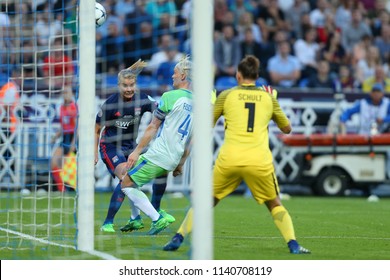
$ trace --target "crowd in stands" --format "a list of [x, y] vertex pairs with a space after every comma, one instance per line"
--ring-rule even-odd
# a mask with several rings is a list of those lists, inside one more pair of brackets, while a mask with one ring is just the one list
[[[263, 82], [279, 88], [317, 88], [334, 91], [353, 92], [370, 92], [372, 85], [380, 83], [390, 93], [390, 1], [382, 0], [214, 0], [214, 49], [215, 83], [221, 78], [234, 77], [237, 65], [245, 55], [253, 54], [262, 61], [259, 71]], [[173, 66], [183, 54], [191, 54], [190, 27], [192, 0], [100, 0], [107, 12], [107, 22], [96, 30], [97, 73], [108, 79], [121, 69], [130, 65], [140, 58], [148, 62], [149, 66], [142, 74], [164, 89], [169, 89], [171, 83], [170, 72]], [[77, 0], [35, 0], [31, 1], [16, 1], [12, 4], [2, 4], [0, 15], [0, 76], [10, 75], [9, 65], [22, 65], [24, 78], [33, 80], [40, 76], [39, 85], [59, 88], [72, 82], [70, 78], [77, 69], [77, 32], [76, 11]]]

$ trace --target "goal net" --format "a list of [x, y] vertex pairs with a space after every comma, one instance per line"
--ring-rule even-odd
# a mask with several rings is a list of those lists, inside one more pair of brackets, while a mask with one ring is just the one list
[[[58, 0], [54, 1], [9, 0], [0, 2], [0, 218], [0, 255], [6, 259], [191, 259], [191, 245], [187, 239], [182, 250], [174, 255], [162, 252], [162, 247], [175, 234], [190, 204], [190, 159], [186, 165], [186, 176], [175, 177], [168, 175], [168, 186], [160, 206], [176, 218], [175, 224], [157, 236], [146, 236], [150, 225], [149, 218], [145, 216], [145, 230], [124, 234], [118, 230], [131, 217], [127, 197], [115, 218], [116, 233], [109, 234], [99, 231], [107, 213], [112, 192], [118, 183], [117, 179], [112, 178], [102, 160], [90, 172], [91, 159], [82, 154], [95, 143], [80, 119], [86, 108], [85, 104], [93, 106], [93, 116], [89, 116], [89, 122], [94, 119], [102, 103], [112, 94], [117, 92], [117, 73], [140, 58], [150, 63], [138, 77], [137, 82], [139, 90], [158, 100], [163, 92], [172, 88], [171, 77], [174, 63], [161, 64], [153, 55], [162, 50], [168, 50], [175, 60], [190, 51], [189, 31], [190, 27], [188, 16], [182, 12], [182, 6], [173, 5], [167, 14], [154, 14], [152, 7], [158, 1], [98, 1], [106, 8], [107, 20], [99, 29], [94, 24], [81, 26], [86, 16], [81, 8], [81, 3], [93, 8], [95, 1]], [[61, 121], [65, 103], [76, 104], [76, 116], [69, 110], [66, 116], [70, 124], [65, 131]], [[85, 200], [84, 183], [86, 178], [91, 178], [93, 183], [93, 194]], [[83, 44], [81, 32], [94, 34], [93, 43]], [[81, 54], [93, 50], [93, 60], [82, 64]], [[92, 80], [83, 80], [82, 71], [96, 73]], [[94, 84], [94, 96], [87, 96], [82, 90]], [[142, 188], [150, 197], [152, 188], [150, 183]], [[81, 236], [88, 239], [92, 246], [85, 249]], [[149, 121], [142, 120], [139, 136]], [[66, 134], [74, 135], [74, 141], [68, 139]], [[83, 139], [89, 139], [87, 143], [81, 143]]]
[[[19, 259], [40, 258], [46, 259], [58, 254], [57, 250], [65, 252], [75, 247], [75, 227], [76, 193], [67, 181], [63, 187], [53, 180], [53, 152], [60, 147], [60, 141], [53, 141], [59, 129], [59, 114], [64, 88], [69, 87], [71, 93], [76, 95], [77, 89], [76, 73], [77, 69], [77, 8], [74, 2], [64, 1], [48, 1], [16, 1], [1, 1], [0, 6], [0, 160], [0, 248], [2, 257]], [[64, 158], [60, 157], [56, 174], [61, 177], [61, 166]]]

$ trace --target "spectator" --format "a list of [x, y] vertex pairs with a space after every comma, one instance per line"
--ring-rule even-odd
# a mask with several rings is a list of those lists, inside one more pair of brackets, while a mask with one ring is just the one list
[[13, 61], [9, 61], [10, 57], [9, 53], [12, 53], [12, 49], [14, 48], [10, 35], [10, 19], [8, 15], [0, 11], [0, 74], [7, 74], [8, 76], [8, 69], [4, 69], [2, 68], [6, 65], [10, 65]]
[[329, 36], [327, 40], [326, 45], [321, 50], [321, 58], [329, 62], [330, 67], [330, 71], [334, 73], [338, 73], [340, 65], [344, 65], [348, 63], [348, 58], [345, 50], [342, 44], [341, 43], [341, 36], [339, 32], [335, 32]]
[[351, 13], [353, 6], [353, 0], [341, 0], [339, 5], [336, 9], [334, 21], [335, 21], [336, 28], [339, 30], [345, 30], [349, 25], [351, 21]]
[[364, 92], [368, 93], [372, 91], [373, 87], [373, 85], [377, 84], [381, 84], [385, 93], [390, 93], [390, 78], [386, 78], [385, 72], [382, 66], [381, 65], [377, 65], [375, 69], [374, 76], [367, 78], [363, 83], [362, 88], [363, 92]]
[[301, 38], [303, 37], [303, 33], [301, 23], [301, 18], [302, 18], [304, 14], [308, 14], [310, 10], [309, 6], [307, 1], [301, 0], [294, 0], [294, 4], [290, 10], [286, 13], [285, 12], [286, 17], [286, 21], [291, 28], [292, 36], [292, 37], [297, 38]]
[[[168, 52], [174, 48], [177, 49], [177, 45], [173, 38], [170, 34], [165, 34], [160, 37], [160, 44], [159, 51], [153, 54], [145, 70], [146, 70], [153, 75], [157, 73], [156, 72], [160, 64], [164, 62], [168, 61], [168, 56], [169, 58]], [[173, 60], [178, 63], [183, 56], [183, 54], [177, 51]]]
[[237, 35], [238, 30], [237, 32], [236, 26], [234, 23], [234, 16], [233, 12], [229, 11], [227, 11], [224, 15], [222, 21], [215, 21], [214, 28], [214, 32], [216, 36], [220, 36], [220, 34], [222, 34], [223, 27], [226, 25], [230, 25], [233, 27], [235, 35], [236, 33]]
[[124, 60], [126, 65], [131, 65], [136, 62], [137, 59], [140, 58], [145, 61], [149, 61], [151, 58], [154, 51], [153, 30], [151, 22], [141, 22], [139, 33], [135, 36], [128, 36], [123, 46], [124, 50]]
[[390, 18], [389, 13], [387, 10], [383, 9], [378, 12], [378, 17], [373, 19], [372, 22], [371, 27], [372, 33], [375, 38], [380, 37], [382, 33], [382, 30], [383, 26], [388, 25], [390, 24]]
[[238, 36], [239, 41], [242, 42], [244, 39], [246, 31], [249, 27], [252, 31], [252, 35], [254, 39], [257, 43], [261, 43], [262, 39], [262, 36], [261, 31], [258, 25], [253, 23], [253, 16], [250, 12], [245, 12], [240, 15], [239, 21], [237, 26]]
[[169, 14], [165, 13], [160, 15], [159, 25], [154, 29], [156, 30], [158, 35], [167, 34], [174, 34], [175, 32], [175, 25], [174, 27], [171, 23], [171, 18]]
[[[33, 41], [34, 31], [34, 27], [35, 23], [34, 20], [34, 16], [32, 12], [31, 4], [27, 2], [18, 1], [20, 2], [16, 3], [15, 2], [14, 11], [8, 10], [8, 14], [12, 23], [10, 32], [13, 36], [12, 37], [15, 46], [17, 47], [22, 45], [24, 41]], [[8, 5], [8, 9], [10, 8]], [[6, 34], [8, 33], [3, 33]]]
[[269, 61], [268, 65], [268, 69], [270, 76], [272, 84], [276, 86], [287, 87], [292, 87], [296, 85], [301, 75], [300, 66], [299, 60], [295, 56], [291, 55], [290, 44], [286, 41], [279, 43], [278, 48], [278, 54], [272, 57]]
[[286, 16], [287, 16], [287, 13], [291, 12], [292, 7], [293, 8], [295, 0], [285, 0], [281, 1], [278, 1], [278, 5], [281, 10], [283, 11]]
[[297, 39], [304, 39], [305, 35], [307, 31], [308, 30], [312, 28], [312, 26], [310, 22], [310, 14], [308, 13], [306, 13], [302, 15], [301, 19], [301, 23], [302, 37]]
[[329, 4], [327, 0], [317, 0], [316, 7], [315, 9], [310, 12], [310, 21], [312, 26], [317, 29], [317, 31], [325, 26], [326, 20], [326, 16], [331, 12], [329, 8]]
[[388, 61], [390, 58], [390, 25], [388, 24], [386, 24], [382, 26], [381, 32], [381, 36], [376, 38], [374, 43], [376, 47], [378, 47], [382, 61]]
[[240, 19], [243, 14], [246, 13], [253, 14], [254, 10], [254, 8], [250, 2], [249, 1], [241, 0], [234, 0], [229, 6], [229, 10], [233, 12], [235, 21], [234, 20], [235, 25], [239, 24]]
[[355, 66], [359, 60], [364, 59], [366, 56], [370, 47], [373, 45], [372, 38], [370, 35], [364, 35], [360, 41], [356, 44], [353, 46], [352, 53], [349, 53], [348, 55], [350, 54], [350, 62], [352, 66]]
[[374, 76], [374, 71], [375, 73], [376, 66], [382, 65], [378, 48], [372, 45], [373, 46], [370, 46], [366, 55], [366, 56], [358, 61], [355, 70], [355, 80], [362, 84], [364, 81], [370, 77]]
[[53, 43], [56, 36], [62, 33], [62, 23], [59, 19], [54, 17], [54, 13], [49, 9], [49, 5], [45, 5], [44, 11], [37, 13], [37, 21], [35, 25], [35, 33], [37, 37], [38, 43], [41, 46], [48, 47], [49, 43]]
[[0, 84], [0, 113], [1, 121], [9, 124], [9, 132], [11, 133], [15, 132], [18, 123], [18, 119], [15, 113], [15, 108], [18, 106], [20, 97], [19, 90], [20, 92], [19, 83], [20, 85], [21, 72], [15, 69], [12, 74], [12, 78], [8, 82], [4, 84]]
[[119, 69], [119, 65], [122, 61], [123, 49], [122, 49], [124, 38], [119, 34], [118, 26], [112, 22], [108, 24], [108, 32], [107, 36], [102, 38], [102, 72], [116, 73]]
[[358, 131], [359, 134], [371, 135], [371, 129], [377, 129], [379, 133], [384, 131], [390, 122], [390, 100], [384, 96], [384, 89], [382, 84], [375, 84], [372, 88], [370, 92], [370, 96], [362, 99], [355, 102], [354, 106], [344, 111], [340, 117], [340, 120], [343, 128], [342, 131], [346, 131], [345, 126], [346, 122], [355, 114], [359, 114], [360, 119], [360, 123]]
[[52, 87], [59, 88], [63, 87], [66, 85], [71, 85], [73, 76], [73, 63], [71, 57], [70, 57], [64, 53], [64, 47], [63, 43], [62, 38], [56, 38], [49, 49], [48, 55], [44, 59], [43, 70], [43, 74], [47, 85]]
[[283, 11], [279, 8], [278, 4], [278, 0], [269, 0], [269, 4], [265, 6], [265, 9], [260, 9], [258, 17], [256, 20], [260, 27], [263, 34], [263, 38], [266, 40], [273, 40], [275, 33], [279, 30], [288, 30], [288, 28]]
[[172, 27], [176, 26], [177, 18], [177, 12], [178, 12], [176, 8], [175, 2], [171, 0], [157, 0], [155, 1], [147, 1], [147, 3], [145, 8], [147, 13], [153, 17], [152, 22], [153, 28], [157, 28], [160, 24], [160, 19], [163, 14], [168, 14], [169, 18], [170, 26]]
[[327, 13], [325, 17], [325, 23], [323, 27], [317, 28], [318, 44], [319, 42], [321, 46], [325, 45], [328, 39], [328, 37], [337, 32], [338, 32], [334, 22], [334, 17], [332, 13]]
[[226, 19], [229, 18], [229, 23], [234, 25], [234, 13], [230, 11], [229, 10], [228, 6], [225, 0], [214, 0], [214, 30], [220, 31], [222, 30], [222, 26], [226, 23]]
[[247, 28], [246, 28], [243, 35], [244, 35], [242, 42], [240, 43], [241, 49], [241, 54], [242, 58], [246, 56], [247, 55], [253, 55], [257, 57], [261, 57], [261, 46], [255, 39], [253, 34], [253, 30], [249, 27]]
[[346, 65], [341, 65], [338, 72], [338, 78], [337, 82], [336, 91], [341, 91], [343, 92], [348, 91], [352, 91], [356, 86], [356, 84], [353, 77], [351, 72], [352, 72], [350, 67]]
[[259, 58], [261, 62], [261, 69], [260, 76], [270, 81], [269, 72], [264, 70], [268, 68], [268, 63], [270, 58], [274, 56], [278, 47], [279, 43], [289, 40], [287, 32], [282, 30], [278, 30], [274, 36], [274, 40], [270, 41], [264, 41], [260, 44], [261, 46], [261, 52]]
[[146, 0], [135, 0], [135, 7], [133, 12], [126, 14], [125, 18], [124, 27], [124, 31], [125, 35], [131, 35], [135, 36], [139, 34], [140, 33], [141, 25], [144, 23], [148, 23], [152, 22], [152, 20], [153, 16], [149, 15], [146, 11]]
[[115, 14], [124, 21], [126, 15], [132, 13], [135, 9], [135, 5], [133, 0], [118, 0], [116, 2], [114, 10], [115, 10]]
[[234, 76], [236, 72], [236, 69], [241, 58], [240, 44], [237, 38], [234, 34], [234, 29], [232, 25], [224, 25], [221, 37], [216, 40], [214, 47], [214, 57], [217, 67], [217, 76]]
[[60, 107], [60, 121], [61, 127], [52, 138], [52, 143], [54, 143], [57, 139], [61, 137], [61, 142], [59, 146], [57, 146], [53, 153], [53, 156], [51, 160], [51, 165], [52, 175], [55, 183], [57, 187], [58, 191], [63, 192], [66, 190], [65, 186], [60, 174], [61, 174], [63, 156], [68, 154], [71, 152], [76, 152], [75, 139], [75, 132], [77, 121], [77, 106], [74, 100], [72, 89], [71, 87], [67, 87], [63, 89], [63, 103]]
[[32, 1], [32, 8], [34, 12], [37, 11], [38, 11], [42, 10], [44, 5], [46, 4], [47, 0], [36, 0]]
[[66, 16], [64, 21], [64, 25], [65, 33], [69, 35], [71, 39], [71, 43], [76, 45], [78, 42], [78, 11], [77, 7], [78, 3], [78, 0], [71, 0], [66, 4], [66, 8], [65, 8], [67, 11]]
[[303, 39], [298, 39], [294, 44], [294, 53], [300, 62], [301, 64], [301, 70], [302, 78], [307, 78], [316, 73], [317, 65], [317, 59], [319, 54], [319, 50], [320, 50], [319, 46], [316, 42], [316, 30], [313, 28], [309, 28], [306, 32]]
[[317, 73], [312, 75], [309, 79], [307, 85], [307, 87], [312, 88], [319, 88], [334, 89], [335, 87], [335, 82], [331, 75], [330, 74], [330, 69], [329, 64], [326, 60], [322, 60], [318, 62], [318, 64]]
[[[372, 28], [373, 34], [375, 36], [379, 34], [381, 28], [382, 23], [388, 23], [389, 18], [388, 15], [383, 16], [385, 15], [381, 12], [383, 12], [387, 13], [385, 2], [388, 0], [376, 0], [375, 2], [374, 0], [374, 5], [373, 9], [367, 11], [367, 17], [369, 20], [370, 27]], [[375, 34], [377, 32], [379, 32], [379, 33]]]
[[180, 12], [180, 16], [182, 21], [184, 21], [184, 24], [188, 26], [190, 26], [191, 22], [190, 20], [192, 15], [192, 0], [185, 0], [185, 1], [182, 6]]
[[352, 12], [350, 24], [343, 30], [342, 31], [342, 39], [343, 45], [346, 50], [348, 53], [352, 53], [353, 46], [359, 42], [364, 36], [365, 35], [372, 36], [371, 31], [369, 27], [365, 22], [362, 15], [360, 10], [356, 9], [355, 8]]
[[173, 89], [171, 85], [172, 83], [172, 75], [177, 62], [176, 62], [178, 50], [175, 46], [170, 46], [172, 47], [168, 48], [167, 55], [167, 61], [162, 62], [158, 67], [156, 74], [156, 78], [161, 90], [161, 92], [164, 92]]

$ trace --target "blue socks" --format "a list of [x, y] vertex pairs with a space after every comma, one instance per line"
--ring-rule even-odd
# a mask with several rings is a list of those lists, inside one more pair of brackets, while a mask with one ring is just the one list
[[114, 190], [113, 194], [112, 194], [110, 202], [108, 211], [104, 224], [108, 224], [113, 223], [114, 219], [114, 218], [116, 214], [120, 208], [123, 202], [125, 195], [122, 191], [121, 188], [121, 183], [119, 183]]
[[157, 211], [161, 209], [160, 208], [161, 201], [166, 189], [167, 177], [165, 176], [163, 177], [159, 177], [155, 179], [152, 188], [152, 192], [151, 203], [153, 206]]

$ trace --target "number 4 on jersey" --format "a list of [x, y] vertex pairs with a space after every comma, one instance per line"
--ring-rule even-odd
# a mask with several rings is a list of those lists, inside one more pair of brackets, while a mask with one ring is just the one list
[[182, 141], [184, 137], [188, 135], [189, 131], [188, 130], [191, 120], [191, 119], [190, 115], [187, 115], [186, 119], [181, 123], [178, 129], [178, 133], [182, 135], [181, 139]]

